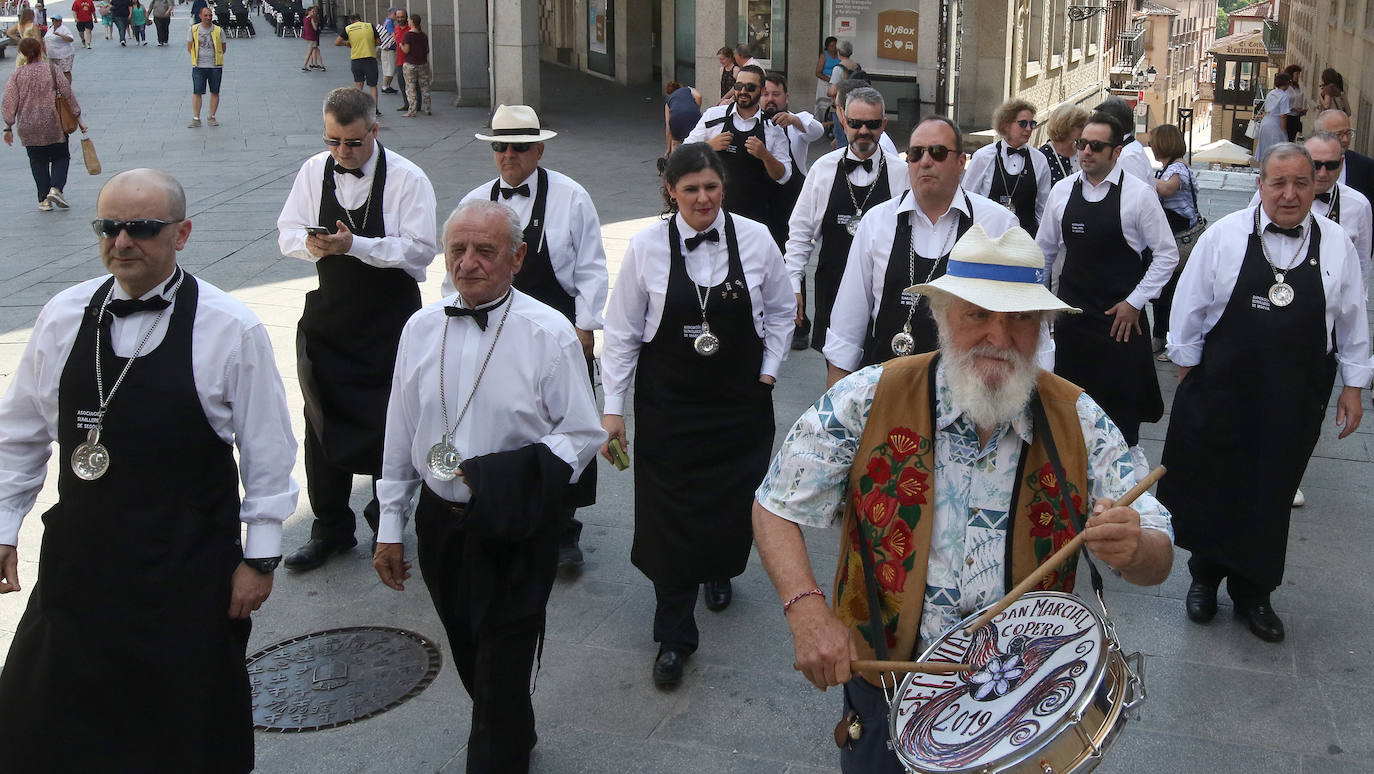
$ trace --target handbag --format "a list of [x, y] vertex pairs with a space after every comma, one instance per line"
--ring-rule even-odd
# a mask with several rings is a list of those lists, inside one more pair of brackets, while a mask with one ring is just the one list
[[1247, 138], [1253, 139], [1257, 138], [1259, 131], [1259, 125], [1254, 119], [1250, 119], [1247, 124], [1244, 134]]
[[68, 135], [74, 133], [79, 126], [79, 120], [66, 99], [59, 91], [57, 81], [58, 74], [57, 66], [50, 63], [51, 72], [54, 82], [55, 105], [60, 124], [64, 133]]
[[102, 170], [101, 165], [92, 141], [88, 136], [82, 136], [81, 143], [82, 155], [87, 170], [90, 175], [99, 175]]
[[[1197, 223], [1190, 227], [1173, 233], [1178, 251], [1180, 257], [1175, 272], [1182, 271], [1198, 239], [1208, 226], [1208, 220], [1202, 216], [1197, 206], [1196, 181], [1190, 170], [1187, 179], [1197, 219]], [[1166, 215], [1171, 211], [1166, 209]]]

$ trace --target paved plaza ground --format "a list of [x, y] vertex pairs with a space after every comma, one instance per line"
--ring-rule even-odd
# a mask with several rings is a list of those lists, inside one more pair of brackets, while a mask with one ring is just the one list
[[[295, 332], [305, 293], [316, 285], [313, 266], [277, 253], [275, 219], [303, 158], [321, 149], [320, 101], [328, 89], [348, 82], [346, 49], [324, 47], [328, 73], [301, 73], [305, 43], [275, 38], [260, 19], [257, 39], [229, 41], [219, 128], [187, 129], [190, 98], [183, 11], [179, 10], [171, 47], [122, 48], [104, 40], [77, 55], [75, 88], [105, 169], [99, 177], [84, 173], [75, 141], [68, 211], [38, 213], [22, 149], [0, 149], [0, 246], [0, 387], [8, 385], [41, 305], [59, 290], [102, 272], [90, 223], [98, 187], [114, 173], [141, 165], [165, 168], [185, 184], [194, 230], [181, 264], [247, 303], [269, 328], [299, 434], [304, 430], [294, 362]], [[1229, 605], [1208, 627], [1188, 623], [1181, 602], [1189, 580], [1181, 551], [1168, 582], [1150, 589], [1109, 581], [1109, 605], [1125, 649], [1146, 652], [1149, 699], [1097, 771], [1343, 774], [1374, 771], [1374, 732], [1362, 694], [1374, 686], [1374, 590], [1369, 498], [1374, 488], [1373, 417], [1355, 436], [1338, 442], [1329, 421], [1303, 484], [1308, 506], [1294, 512], [1287, 576], [1273, 602], [1289, 628], [1284, 644], [1263, 644], [1230, 615]], [[773, 590], [756, 558], [735, 584], [735, 602], [723, 613], [698, 612], [703, 642], [678, 690], [661, 692], [651, 684], [653, 588], [628, 560], [633, 521], [631, 475], [603, 466], [598, 505], [581, 511], [586, 568], [578, 579], [560, 578], [549, 605], [548, 637], [534, 700], [539, 732], [535, 772], [809, 773], [835, 770], [838, 758], [830, 736], [839, 709], [839, 692], [819, 693], [794, 671], [791, 639]], [[599, 206], [613, 278], [628, 237], [661, 211], [653, 160], [663, 151], [662, 106], [655, 89], [626, 87], [562, 69], [545, 68], [541, 117], [561, 135], [550, 142], [543, 162], [580, 180]], [[470, 707], [444, 646], [446, 666], [428, 690], [389, 713], [339, 729], [301, 734], [257, 734], [258, 770], [265, 772], [462, 772]], [[312, 631], [352, 625], [393, 625], [442, 640], [442, 630], [418, 575], [401, 594], [380, 585], [364, 550], [356, 550], [307, 575], [278, 571], [273, 596], [255, 619], [250, 651]], [[421, 165], [435, 185], [442, 218], [466, 191], [494, 175], [489, 147], [471, 136], [487, 122], [486, 110], [451, 108], [440, 92], [433, 117], [400, 118], [397, 97], [384, 96], [382, 142]], [[824, 362], [808, 350], [786, 361], [774, 396], [779, 436], [824, 387]], [[19, 541], [25, 592], [0, 598], [0, 655], [6, 651], [36, 575], [42, 523], [35, 514], [26, 521]], [[1208, 173], [1200, 202], [1213, 219], [1243, 205], [1255, 185], [1250, 175]], [[807, 531], [812, 560], [824, 585], [833, 572], [837, 532]], [[286, 524], [283, 549], [288, 552], [307, 539], [311, 515], [305, 497]], [[1167, 424], [1144, 427], [1145, 451], [1158, 461]], [[424, 289], [426, 301], [437, 298], [442, 266], [436, 261]], [[1168, 405], [1177, 372], [1171, 364], [1158, 368]], [[55, 462], [37, 510], [55, 501]], [[195, 697], [169, 697], [168, 712]], [[359, 478], [354, 506], [365, 502]]]

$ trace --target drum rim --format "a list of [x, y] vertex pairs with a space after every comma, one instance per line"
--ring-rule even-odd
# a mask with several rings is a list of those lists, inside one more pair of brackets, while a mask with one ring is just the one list
[[[1071, 717], [1076, 715], [1081, 717], [1102, 686], [1110, 669], [1112, 650], [1113, 643], [1108, 636], [1109, 630], [1105, 616], [1095, 611], [1076, 595], [1058, 591], [1035, 591], [1024, 594], [1016, 604], [1028, 599], [1043, 598], [1063, 598], [1071, 600], [1088, 612], [1098, 627], [1100, 658], [1088, 681], [1089, 689], [1082, 692], [1059, 718], [1038, 736], [1048, 741], [1058, 738], [1072, 722]], [[1043, 746], [1027, 749], [1018, 755], [1011, 755], [959, 769], [919, 770], [924, 771], [936, 771], [940, 774], [975, 774], [986, 771], [992, 766], [1004, 769], [1020, 763], [1041, 750]], [[971, 623], [994, 605], [990, 604], [969, 615], [942, 634], [918, 657], [920, 661], [934, 660], [934, 651], [952, 633]], [[889, 710], [889, 739], [893, 741], [891, 750], [905, 767], [927, 765], [922, 761], [910, 761], [894, 743], [897, 737], [896, 714], [894, 707]], [[928, 673], [908, 673], [900, 683], [894, 696], [900, 697], [915, 678]]]

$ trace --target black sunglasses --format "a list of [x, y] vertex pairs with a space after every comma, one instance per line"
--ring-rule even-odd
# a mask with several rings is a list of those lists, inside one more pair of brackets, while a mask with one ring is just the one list
[[737, 82], [736, 86], [742, 91], [748, 93], [752, 93], [760, 89], [760, 84], [749, 82]]
[[920, 161], [924, 154], [928, 152], [933, 161], [938, 163], [944, 161], [954, 149], [941, 145], [919, 146], [914, 145], [909, 147], [907, 154], [907, 159], [908, 163], [915, 163]]
[[533, 143], [525, 142], [512, 143], [500, 141], [494, 141], [490, 144], [495, 153], [504, 153], [508, 148], [518, 153], [523, 153], [528, 151], [533, 145]]
[[324, 137], [324, 145], [331, 147], [337, 147], [341, 145], [354, 148], [364, 145], [365, 139], [340, 139]]
[[1319, 171], [1324, 168], [1333, 172], [1339, 170], [1343, 163], [1343, 159], [1336, 159], [1338, 160], [1324, 161], [1315, 161], [1313, 162], [1315, 170]]
[[852, 118], [847, 118], [846, 123], [850, 129], [858, 130], [862, 128], [866, 128], [872, 131], [877, 131], [882, 127], [884, 119], [863, 120]]
[[166, 226], [179, 223], [183, 220], [167, 221], [152, 219], [139, 219], [123, 221], [110, 219], [94, 219], [91, 226], [100, 238], [115, 239], [121, 230], [126, 231], [132, 239], [146, 239], [158, 235]]
[[1090, 147], [1093, 153], [1101, 153], [1112, 148], [1116, 147], [1118, 143], [1109, 142], [1094, 140], [1086, 140], [1081, 138], [1074, 141], [1074, 146], [1077, 150], [1081, 151]]
[[1035, 120], [1018, 120], [1015, 122], [1021, 129], [1035, 129], [1039, 124], [1039, 122]]

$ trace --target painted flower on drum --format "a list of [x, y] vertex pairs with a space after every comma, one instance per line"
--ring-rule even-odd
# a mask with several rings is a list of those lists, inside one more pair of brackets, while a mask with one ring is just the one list
[[978, 686], [974, 691], [973, 698], [980, 701], [985, 700], [995, 695], [999, 697], [1005, 695], [1011, 688], [1011, 682], [1021, 677], [1025, 671], [1019, 655], [1012, 654], [1001, 659], [994, 657], [989, 660], [982, 671], [972, 674], [969, 680]]

